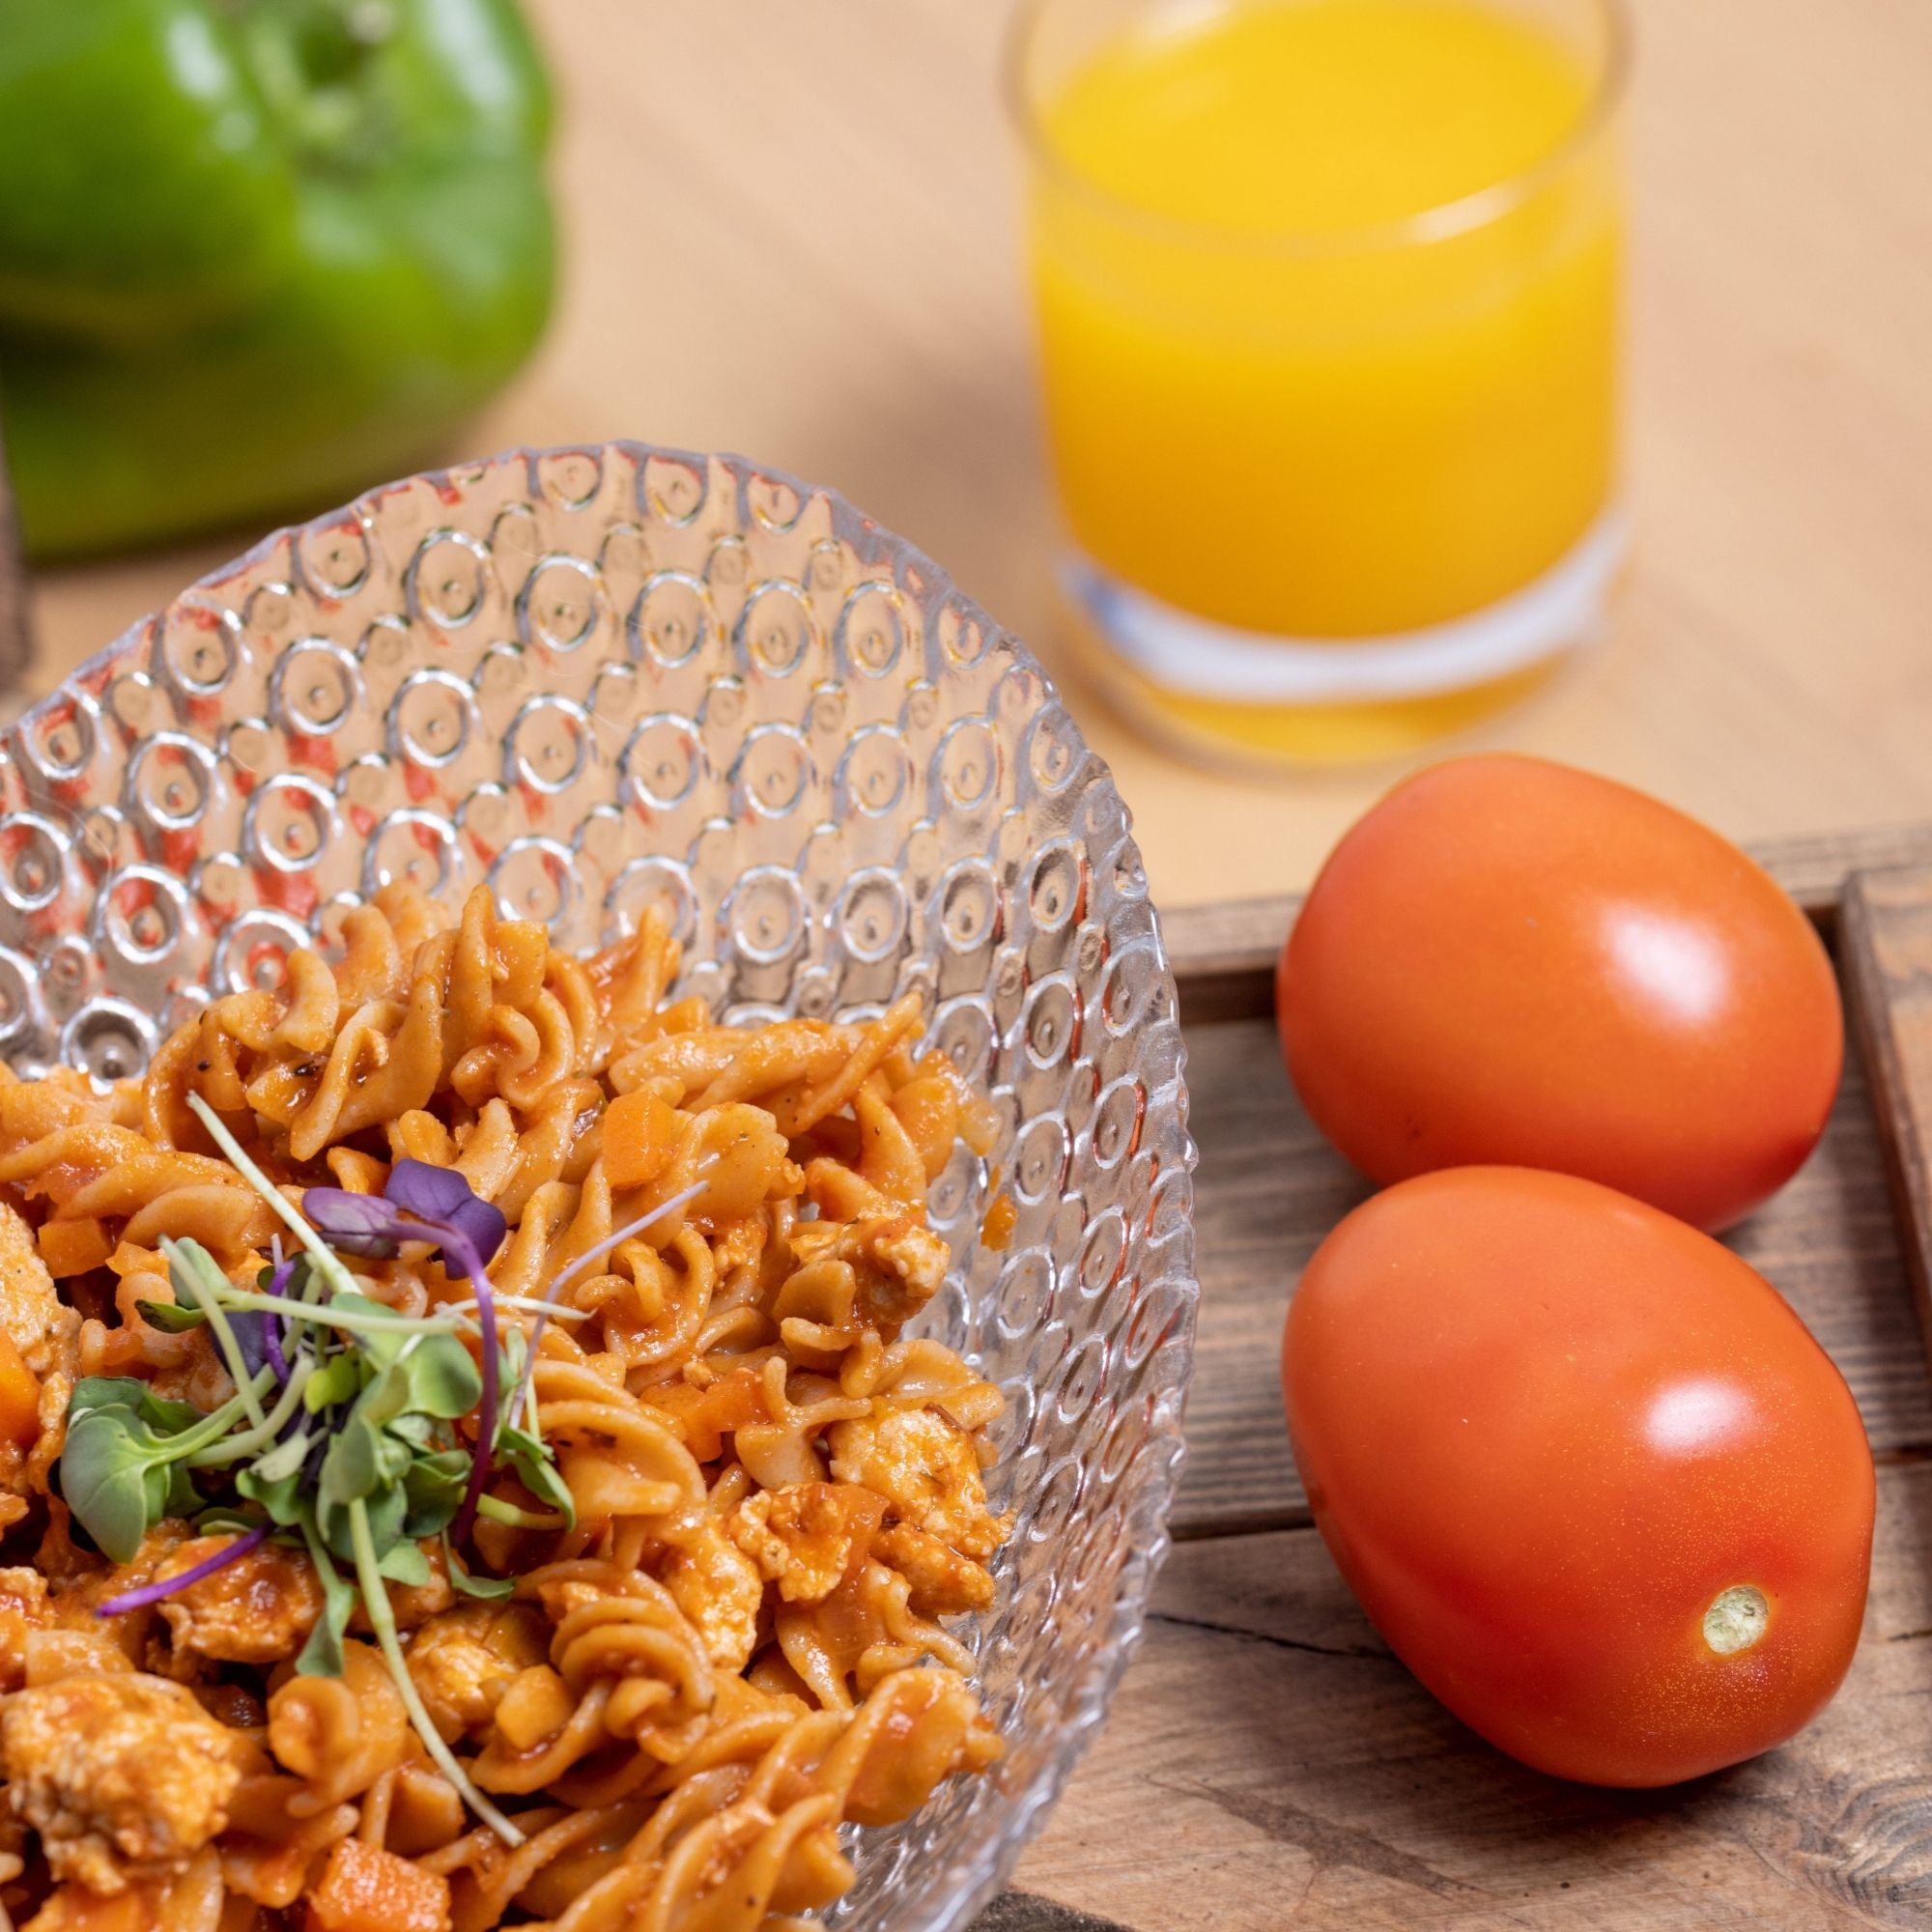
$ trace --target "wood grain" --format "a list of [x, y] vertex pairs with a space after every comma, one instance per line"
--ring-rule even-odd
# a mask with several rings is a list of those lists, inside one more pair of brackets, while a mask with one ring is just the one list
[[1932, 1345], [1932, 867], [1861, 874], [1850, 883], [1842, 914], [1842, 953], [1863, 1054], [1871, 1072], [1881, 1136], [1907, 1267], [1914, 1282], [1924, 1338]]
[[[1932, 1670], [1932, 1404], [1906, 1251], [1927, 1247], [1927, 1139], [1932, 1129], [1932, 865], [1855, 876], [1837, 918], [1829, 900], [1861, 863], [1932, 853], [1925, 829], [1811, 841], [1761, 855], [1836, 939], [1879, 1092], [1855, 1049], [1825, 1141], [1798, 1178], [1731, 1239], [1789, 1299], [1841, 1367], [1858, 1397], [1880, 1466], [1880, 1511], [1865, 1638], [1845, 1688], [1821, 1719], [1785, 1747], [1733, 1771], [1662, 1794], [1598, 1792], [1540, 1777], [1484, 1746], [1419, 1689], [1362, 1616], [1312, 1529], [1286, 1443], [1274, 1365], [1281, 1318], [1295, 1276], [1321, 1236], [1368, 1189], [1323, 1144], [1289, 1089], [1269, 1019], [1203, 1017], [1264, 1006], [1267, 972], [1292, 908], [1283, 900], [1211, 909], [1168, 923], [1187, 1020], [1193, 1125], [1203, 1152], [1197, 1223], [1204, 1299], [1176, 1551], [1157, 1587], [1144, 1658], [1128, 1675], [1106, 1732], [1020, 1869], [1023, 1898], [1002, 1900], [982, 1930], [1051, 1932], [1051, 1903], [1139, 1932], [1269, 1932], [1278, 1927], [1634, 1932], [1917, 1925], [1932, 1906], [1932, 1765], [1921, 1714]], [[1905, 1240], [1892, 1214], [1874, 1097], [1896, 1122], [1888, 1135]]]
[[[1538, 702], [1498, 722], [1483, 739], [1561, 756], [1656, 790], [1741, 839], [1932, 815], [1932, 11], [1919, 0], [1633, 0], [1638, 51], [1629, 139], [1636, 215], [1628, 467], [1637, 543], [1606, 647]], [[558, 76], [557, 186], [565, 230], [565, 283], [557, 319], [537, 363], [446, 455], [620, 434], [748, 452], [832, 484], [923, 545], [1007, 623], [1059, 658], [1051, 495], [1039, 452], [1012, 154], [994, 78], [1009, 5], [997, 0], [792, 0], [791, 4], [638, 5], [638, 0], [532, 0]], [[1164, 906], [1304, 886], [1334, 838], [1391, 780], [1389, 769], [1308, 778], [1284, 787], [1179, 764], [1116, 724], [1099, 691], [1078, 689], [1072, 702], [1134, 808], [1155, 895]], [[43, 577], [37, 592], [44, 679], [58, 674], [261, 532], [250, 527], [171, 554]]]
[[[1323, 1142], [1288, 1086], [1271, 1023], [1241, 1021], [1188, 1029], [1191, 1122], [1201, 1150], [1196, 1220], [1201, 1300], [1195, 1378], [1187, 1409], [1189, 1453], [1174, 1526], [1181, 1538], [1305, 1523], [1307, 1506], [1287, 1447], [1277, 1370], [1280, 1328], [1293, 1281], [1321, 1239], [1370, 1188]], [[1889, 1461], [1932, 1454], [1932, 1391], [1891, 1213], [1879, 1140], [1861, 1066], [1855, 1055], [1819, 1151], [1791, 1183], [1728, 1239], [1783, 1293], [1843, 1370], [1860, 1403], [1877, 1456]]]
[[[1321, 1238], [1369, 1191], [1308, 1121], [1285, 1077], [1272, 1020], [1272, 966], [1296, 901], [1283, 897], [1179, 911], [1163, 922], [1186, 1022], [1192, 1127], [1202, 1151], [1196, 1230], [1202, 1292], [1197, 1374], [1189, 1409], [1190, 1456], [1175, 1523], [1181, 1538], [1305, 1522], [1307, 1509], [1286, 1444], [1275, 1368], [1280, 1325], [1293, 1282]], [[1842, 1367], [1859, 1397], [1877, 1455], [1897, 1460], [1932, 1453], [1932, 1394], [1887, 1188], [1880, 1133], [1858, 1055], [1853, 1053], [1826, 1139], [1798, 1178], [1729, 1238], [1787, 1296]], [[1921, 827], [1777, 843], [1755, 854], [1830, 932], [1834, 899], [1850, 873], [1914, 857], [1932, 861], [1932, 830]], [[1881, 1063], [1895, 1093], [1901, 1065], [1916, 1065], [1921, 1119], [1932, 1136], [1932, 900], [1918, 905], [1912, 932], [1924, 951], [1916, 967], [1903, 959], [1908, 912], [1895, 908], [1889, 928], [1892, 975], [1881, 994], [1927, 975], [1896, 1013], [1919, 1015], [1916, 1064], [1889, 1047]], [[1918, 1192], [1907, 1189], [1924, 1248], [1928, 1192], [1920, 1154]], [[1846, 919], [1862, 933], [1873, 879], [1849, 899]], [[1894, 899], [1932, 874], [1882, 872]]]
[[1019, 1870], [1022, 1889], [1147, 1932], [1694, 1932], [1771, 1927], [1782, 1932], [1922, 1925], [1932, 1906], [1932, 1773], [1924, 1713], [1932, 1663], [1932, 1467], [1911, 1465], [1881, 1470], [1878, 1550], [1862, 1645], [1837, 1700], [1790, 1745], [1743, 1767], [1664, 1793], [1615, 1793], [1560, 1783], [1520, 1767], [1481, 1743], [1421, 1690], [1364, 1620], [1312, 1530], [1211, 1539], [1179, 1548], [1159, 1581], [1146, 1649], [1122, 1688], [1109, 1725]]

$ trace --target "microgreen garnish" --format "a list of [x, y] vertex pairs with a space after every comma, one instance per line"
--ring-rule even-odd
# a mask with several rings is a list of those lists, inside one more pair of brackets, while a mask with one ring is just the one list
[[446, 1532], [442, 1539], [442, 1548], [449, 1580], [458, 1594], [485, 1600], [500, 1600], [511, 1596], [515, 1586], [512, 1578], [473, 1575], [467, 1570], [451, 1547]]
[[353, 1277], [339, 1259], [251, 1159], [214, 1111], [199, 1094], [189, 1093], [185, 1098], [189, 1107], [234, 1168], [297, 1237], [331, 1287], [340, 1292], [353, 1292]]
[[[168, 1334], [205, 1328], [235, 1384], [234, 1396], [210, 1412], [159, 1397], [138, 1378], [87, 1378], [74, 1387], [59, 1472], [63, 1493], [80, 1526], [114, 1562], [129, 1563], [163, 1517], [192, 1517], [200, 1534], [225, 1532], [230, 1540], [200, 1563], [105, 1601], [99, 1613], [113, 1616], [155, 1605], [244, 1558], [271, 1538], [305, 1548], [323, 1592], [323, 1611], [295, 1665], [301, 1674], [340, 1675], [347, 1626], [360, 1604], [425, 1748], [474, 1812], [513, 1845], [523, 1834], [472, 1783], [431, 1723], [407, 1670], [387, 1590], [431, 1583], [427, 1546], [439, 1545], [454, 1590], [480, 1599], [508, 1595], [513, 1582], [468, 1569], [462, 1550], [478, 1513], [518, 1530], [552, 1530], [575, 1524], [575, 1505], [531, 1406], [521, 1414], [531, 1350], [522, 1331], [501, 1332], [487, 1267], [507, 1232], [502, 1211], [476, 1196], [460, 1174], [410, 1159], [396, 1162], [381, 1197], [323, 1186], [305, 1191], [300, 1214], [197, 1094], [188, 1103], [237, 1172], [295, 1235], [300, 1249], [258, 1271], [252, 1290], [230, 1281], [213, 1256], [193, 1240], [163, 1238], [174, 1301], [138, 1303], [141, 1318]], [[341, 1255], [390, 1256], [411, 1242], [440, 1250], [446, 1275], [469, 1283], [472, 1299], [419, 1316], [405, 1315], [368, 1296]], [[512, 1472], [536, 1509], [484, 1492], [495, 1466]], [[518, 1405], [504, 1410], [499, 1399], [505, 1378], [518, 1378]], [[196, 1479], [220, 1486], [226, 1500], [204, 1497]], [[514, 1298], [542, 1318], [549, 1303]]]
[[325, 1187], [306, 1190], [302, 1208], [309, 1220], [340, 1249], [366, 1255], [392, 1255], [407, 1241], [426, 1241], [441, 1249], [446, 1273], [472, 1282], [483, 1339], [474, 1460], [450, 1530], [459, 1545], [467, 1538], [491, 1469], [497, 1426], [500, 1337], [486, 1263], [503, 1242], [508, 1223], [499, 1209], [476, 1197], [463, 1175], [408, 1157], [393, 1164], [382, 1197]]
[[[280, 1381], [286, 1382], [291, 1373], [284, 1353], [282, 1318], [277, 1314], [260, 1312], [266, 1359]], [[282, 1260], [277, 1239], [275, 1264], [258, 1275], [258, 1287], [270, 1298], [279, 1299], [285, 1295], [297, 1266], [295, 1260]]]
[[477, 1790], [437, 1729], [421, 1700], [402, 1652], [393, 1613], [384, 1582], [366, 1503], [357, 1502], [350, 1507], [350, 1522], [354, 1561], [369, 1619], [401, 1698], [428, 1753], [445, 1776], [465, 1796], [472, 1810], [512, 1846], [524, 1843], [524, 1833]]
[[252, 1390], [251, 1377], [266, 1364], [266, 1358], [250, 1366], [221, 1298], [231, 1287], [211, 1255], [198, 1242], [161, 1237], [160, 1250], [169, 1263], [170, 1280], [180, 1306], [184, 1301], [201, 1308], [251, 1421], [259, 1426], [266, 1418]]
[[298, 1510], [296, 1520], [310, 1558], [313, 1571], [321, 1580], [325, 1595], [324, 1610], [296, 1662], [297, 1674], [337, 1677], [344, 1671], [343, 1640], [358, 1596], [357, 1590], [342, 1577], [331, 1556], [322, 1543], [310, 1513]]
[[480, 1274], [484, 1260], [495, 1255], [508, 1229], [501, 1210], [477, 1197], [460, 1173], [407, 1157], [393, 1165], [382, 1197], [330, 1187], [310, 1188], [304, 1193], [303, 1211], [339, 1251], [371, 1256], [392, 1256], [401, 1243], [413, 1240], [454, 1244], [446, 1256], [447, 1272], [458, 1278]]
[[[188, 1457], [224, 1435], [247, 1411], [241, 1393], [207, 1416], [187, 1405], [156, 1398], [147, 1382], [130, 1378], [86, 1378], [77, 1382], [70, 1400], [68, 1435], [59, 1463], [64, 1499], [105, 1555], [122, 1564], [134, 1559], [149, 1530], [166, 1515], [188, 1516], [203, 1506], [186, 1464]], [[265, 1369], [248, 1398], [255, 1403], [270, 1379]]]
[[311, 1360], [303, 1359], [291, 1374], [275, 1403], [262, 1422], [239, 1434], [229, 1434], [189, 1454], [185, 1460], [190, 1468], [221, 1467], [281, 1446], [281, 1436], [302, 1397], [315, 1369]]

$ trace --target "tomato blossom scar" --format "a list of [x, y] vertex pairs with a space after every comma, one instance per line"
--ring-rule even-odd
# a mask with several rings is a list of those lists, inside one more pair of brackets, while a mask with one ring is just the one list
[[1731, 1656], [1754, 1647], [1768, 1629], [1769, 1604], [1763, 1593], [1755, 1585], [1734, 1585], [1721, 1592], [1707, 1608], [1703, 1620], [1703, 1634], [1708, 1647], [1719, 1656]]

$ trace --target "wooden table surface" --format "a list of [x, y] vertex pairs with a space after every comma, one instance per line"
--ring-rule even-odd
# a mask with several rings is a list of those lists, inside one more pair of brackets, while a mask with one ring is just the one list
[[[1548, 753], [1642, 783], [1746, 838], [1932, 815], [1932, 6], [1908, 0], [1638, 0], [1633, 150], [1639, 216], [1630, 466], [1638, 545], [1606, 648], [1483, 740]], [[1007, 0], [536, 0], [565, 105], [555, 172], [568, 224], [569, 268], [558, 319], [539, 358], [451, 458], [505, 445], [629, 435], [689, 446], [736, 448], [833, 485], [927, 548], [1000, 616], [1056, 661], [1052, 505], [1041, 464], [1016, 229], [1017, 181], [994, 77]], [[1143, 746], [1079, 689], [1073, 701], [1134, 808], [1156, 894], [1174, 904], [1304, 884], [1334, 837], [1390, 780], [1387, 768], [1273, 784], [1202, 773]], [[43, 683], [241, 546], [237, 539], [46, 578], [37, 595]]]
[[[1820, 1718], [1778, 1750], [1665, 1792], [1597, 1791], [1536, 1775], [1482, 1744], [1419, 1688], [1358, 1609], [1314, 1531], [1283, 1430], [1276, 1354], [1285, 1299], [1319, 1240], [1369, 1189], [1324, 1144], [1288, 1088], [1271, 1022], [1270, 965], [1292, 909], [1280, 899], [1174, 918], [1169, 924], [1187, 1038], [1193, 1127], [1202, 1149], [1195, 1225], [1202, 1294], [1185, 1473], [1172, 1521], [1178, 1544], [1155, 1585], [1143, 1654], [1124, 1679], [1106, 1726], [1017, 1871], [1016, 1887], [974, 1932], [1849, 1932], [1925, 1925], [1932, 1904], [1932, 1387], [1916, 1300], [1932, 1285], [1924, 1201], [1932, 1180], [1932, 828], [1759, 851], [1778, 878], [1834, 931], [1861, 1037], [1823, 1144], [1796, 1179], [1729, 1239], [1787, 1298], [1841, 1368], [1859, 1403], [1878, 1467], [1878, 1521], [1863, 1638], [1841, 1690]], [[1898, 1215], [1888, 1155], [1915, 1210]]]

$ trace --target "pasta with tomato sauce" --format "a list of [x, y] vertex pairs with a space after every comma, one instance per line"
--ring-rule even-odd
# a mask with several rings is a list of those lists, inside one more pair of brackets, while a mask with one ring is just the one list
[[671, 997], [679, 955], [661, 924], [581, 960], [474, 893], [457, 919], [406, 889], [347, 914], [339, 958], [297, 952], [280, 989], [217, 996], [160, 1047], [144, 1076], [103, 1091], [75, 1073], [0, 1080], [0, 1897], [20, 1932], [469, 1932], [530, 1921], [571, 1932], [753, 1932], [828, 1904], [852, 1882], [839, 1830], [903, 1820], [948, 1777], [985, 1770], [1001, 1747], [976, 1698], [956, 1620], [992, 1603], [991, 1562], [1009, 1529], [983, 1484], [1000, 1393], [948, 1348], [902, 1331], [943, 1282], [950, 1255], [926, 1220], [925, 1193], [961, 1140], [985, 1151], [991, 1115], [942, 1055], [919, 1052], [916, 998], [863, 1023], [715, 1024], [701, 1002]]

